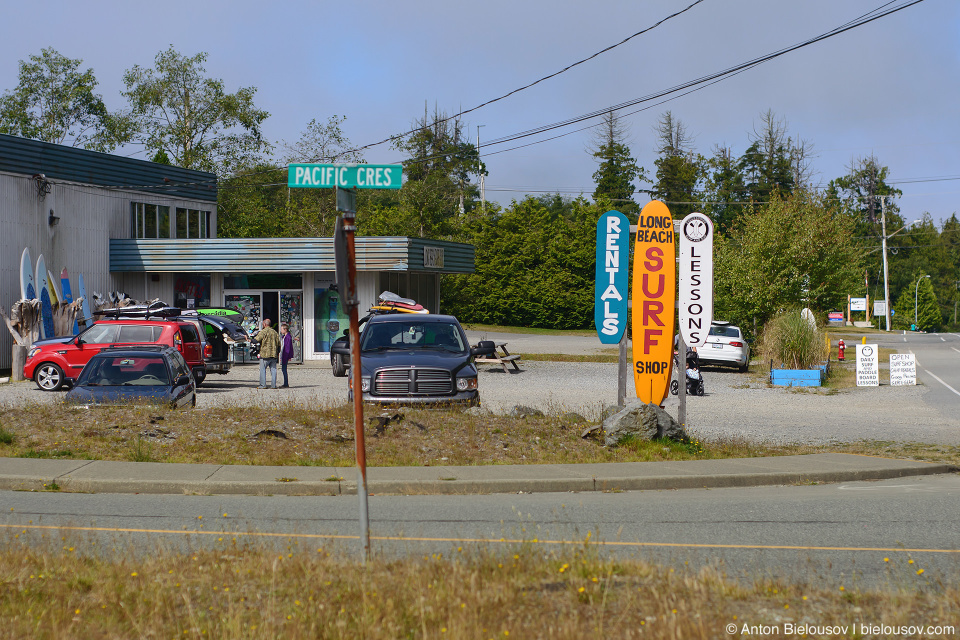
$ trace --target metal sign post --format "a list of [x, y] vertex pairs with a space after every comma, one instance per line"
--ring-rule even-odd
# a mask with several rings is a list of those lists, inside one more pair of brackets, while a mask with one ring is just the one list
[[370, 546], [368, 501], [364, 428], [358, 309], [359, 303], [356, 288], [355, 227], [355, 210], [345, 210], [348, 208], [355, 209], [355, 194], [342, 194], [343, 189], [337, 187], [337, 210], [342, 212], [342, 218], [338, 219], [335, 249], [342, 247], [346, 260], [337, 260], [338, 267], [345, 261], [346, 267], [345, 282], [341, 281], [342, 270], [338, 269], [338, 284], [348, 311], [351, 352], [351, 372], [355, 426], [355, 442], [358, 473], [358, 484], [357, 489], [359, 500], [360, 537], [364, 562], [369, 560]]
[[360, 507], [360, 535], [364, 561], [369, 560], [370, 546], [363, 411], [363, 400], [358, 309], [359, 299], [357, 284], [355, 233], [356, 189], [401, 189], [403, 165], [329, 164], [290, 164], [288, 168], [288, 188], [336, 188], [337, 211], [342, 213], [342, 217], [338, 217], [334, 239], [337, 284], [343, 302], [348, 310], [351, 353], [351, 370], [350, 375], [354, 408], [356, 457], [358, 470], [358, 492]]

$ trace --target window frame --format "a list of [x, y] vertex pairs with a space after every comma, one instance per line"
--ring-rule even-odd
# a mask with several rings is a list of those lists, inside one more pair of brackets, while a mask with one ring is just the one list
[[[144, 239], [148, 240], [159, 239], [171, 239], [170, 206], [138, 201], [131, 201], [131, 207], [132, 225], [131, 234], [134, 239]], [[153, 227], [154, 235], [147, 235], [147, 229]]]

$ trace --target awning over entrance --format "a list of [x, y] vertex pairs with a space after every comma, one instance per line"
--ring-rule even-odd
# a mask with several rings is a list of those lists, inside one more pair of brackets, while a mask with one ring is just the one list
[[[182, 273], [335, 271], [333, 238], [218, 238], [189, 240], [155, 239], [110, 239], [110, 272], [173, 272]], [[356, 237], [357, 270], [362, 271], [408, 271], [442, 273], [474, 273], [475, 251], [471, 244], [403, 237]]]

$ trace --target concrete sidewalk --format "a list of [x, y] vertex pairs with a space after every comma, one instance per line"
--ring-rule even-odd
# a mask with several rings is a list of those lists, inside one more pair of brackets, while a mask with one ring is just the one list
[[[862, 481], [957, 472], [952, 465], [844, 454], [826, 453], [809, 455], [693, 461], [544, 465], [444, 466], [436, 467], [380, 467], [368, 469], [368, 491], [372, 494], [484, 494], [495, 493], [689, 489]], [[177, 494], [326, 495], [356, 494], [358, 473], [354, 467], [258, 466], [0, 458], [0, 490], [53, 491], [75, 492]]]

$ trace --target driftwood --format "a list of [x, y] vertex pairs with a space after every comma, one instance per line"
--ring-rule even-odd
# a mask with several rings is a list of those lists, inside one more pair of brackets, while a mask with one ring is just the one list
[[[39, 338], [41, 318], [41, 303], [38, 299], [27, 300], [23, 299], [13, 304], [9, 317], [1, 306], [0, 313], [17, 346], [29, 348]], [[72, 335], [74, 321], [81, 309], [82, 297], [71, 303], [57, 303], [52, 305], [54, 329], [57, 336], [65, 336]]]
[[21, 300], [13, 304], [9, 317], [1, 306], [0, 313], [16, 344], [22, 347], [30, 347], [39, 337], [41, 314], [41, 304], [39, 300]]

